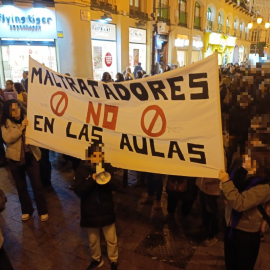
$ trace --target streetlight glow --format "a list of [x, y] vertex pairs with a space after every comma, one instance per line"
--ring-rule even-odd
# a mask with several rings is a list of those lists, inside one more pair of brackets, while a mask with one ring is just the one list
[[260, 24], [261, 24], [263, 19], [261, 18], [263, 17], [258, 17], [257, 19], [257, 23]]
[[253, 23], [251, 22], [248, 23], [248, 28], [251, 29], [252, 29], [253, 25]]
[[270, 26], [270, 22], [266, 22], [265, 24], [265, 28], [268, 29]]

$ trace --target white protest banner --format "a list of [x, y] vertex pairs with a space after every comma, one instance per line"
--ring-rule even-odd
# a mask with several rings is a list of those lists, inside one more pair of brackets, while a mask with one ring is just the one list
[[221, 124], [217, 55], [213, 55], [201, 61], [188, 66], [158, 75], [138, 80], [115, 83], [105, 83], [88, 79], [71, 77], [54, 72], [30, 58], [28, 108], [27, 112], [29, 123], [26, 134], [27, 143], [83, 159], [90, 143], [103, 141], [106, 161], [117, 167], [133, 170], [175, 175], [210, 177], [217, 178], [219, 170], [224, 168], [224, 157]]

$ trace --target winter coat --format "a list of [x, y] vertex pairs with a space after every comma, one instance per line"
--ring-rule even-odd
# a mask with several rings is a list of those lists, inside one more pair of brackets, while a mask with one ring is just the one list
[[[233, 209], [239, 212], [243, 212], [240, 220], [235, 228], [243, 231], [250, 232], [259, 232], [261, 226], [262, 220], [262, 216], [259, 211], [257, 207], [258, 205], [267, 203], [270, 199], [270, 188], [268, 184], [264, 184], [258, 185], [246, 191], [239, 193], [238, 189], [234, 185], [233, 181], [228, 181], [222, 184], [223, 193], [227, 201], [226, 212], [228, 217], [232, 209]], [[231, 221], [227, 220], [226, 220], [229, 227]]]
[[[20, 161], [21, 153], [22, 133], [21, 128], [20, 130], [21, 124], [17, 124], [12, 122], [8, 119], [7, 118], [6, 125], [1, 126], [2, 135], [4, 142], [5, 140], [6, 146], [6, 158], [16, 161]], [[35, 146], [29, 145], [28, 145], [31, 151], [35, 157], [37, 161], [39, 161], [41, 157], [41, 152], [39, 148]]]
[[113, 224], [116, 220], [115, 216], [113, 198], [112, 191], [117, 185], [114, 176], [113, 168], [110, 166], [105, 166], [105, 171], [111, 173], [111, 180], [107, 184], [103, 185], [99, 185], [92, 177], [93, 173], [95, 173], [95, 168], [91, 168], [90, 163], [81, 163], [81, 164], [75, 173], [75, 180], [74, 192], [80, 197], [81, 201], [80, 209], [81, 211], [81, 217], [80, 226], [88, 228], [99, 228]]
[[137, 65], [136, 67], [135, 65], [134, 72], [133, 73], [136, 79], [137, 79], [137, 73], [138, 71], [142, 71], [143, 70], [141, 66]]

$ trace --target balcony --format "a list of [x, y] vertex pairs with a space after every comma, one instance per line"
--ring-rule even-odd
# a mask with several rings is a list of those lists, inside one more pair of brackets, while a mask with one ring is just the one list
[[90, 6], [91, 9], [96, 9], [108, 11], [112, 13], [117, 13], [117, 6], [111, 4], [106, 1], [98, 0], [92, 0]]
[[234, 29], [233, 36], [236, 37], [237, 31], [237, 29]]
[[141, 20], [148, 20], [148, 14], [140, 11], [138, 10], [133, 9], [130, 7], [129, 15], [131, 19], [132, 18], [133, 18]]
[[201, 30], [201, 17], [194, 16], [194, 29]]
[[230, 27], [228, 26], [226, 26], [226, 35], [229, 35], [230, 33]]
[[212, 31], [212, 21], [207, 21], [207, 31]]
[[223, 25], [219, 23], [218, 22], [217, 32], [219, 33], [223, 33]]
[[170, 24], [169, 13], [169, 6], [165, 5], [161, 5], [163, 6], [159, 6], [157, 9], [157, 18], [159, 21], [163, 21], [167, 23], [168, 24]]
[[181, 12], [179, 12], [179, 23], [178, 24], [182, 26], [187, 27], [187, 13]]
[[229, 4], [227, 5], [231, 5], [234, 7], [232, 8], [238, 9], [242, 12], [251, 16], [254, 15], [253, 5], [251, 8], [249, 3], [247, 3], [247, 5], [245, 0], [225, 0], [225, 3]]

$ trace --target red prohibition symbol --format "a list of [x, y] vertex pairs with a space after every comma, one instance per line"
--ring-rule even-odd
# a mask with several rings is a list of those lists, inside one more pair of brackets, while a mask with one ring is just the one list
[[[51, 96], [50, 103], [50, 105], [53, 113], [57, 116], [63, 116], [67, 108], [68, 104], [68, 97], [66, 93], [61, 91], [59, 91], [55, 93]], [[64, 101], [64, 108], [60, 111], [59, 112], [59, 108]], [[53, 102], [55, 100], [54, 104], [53, 106]], [[59, 95], [60, 97], [60, 98], [58, 97]]]
[[[150, 105], [152, 106], [148, 106], [143, 112], [141, 119], [141, 126], [144, 133], [151, 137], [158, 137], [162, 135], [163, 135], [166, 130], [166, 119], [165, 115], [163, 111], [159, 106], [155, 105]], [[156, 112], [148, 128], [148, 130], [145, 126], [145, 117], [148, 112], [153, 110]], [[153, 131], [155, 125], [158, 118], [159, 117], [161, 117], [162, 122], [162, 126], [160, 131], [155, 133]]]

